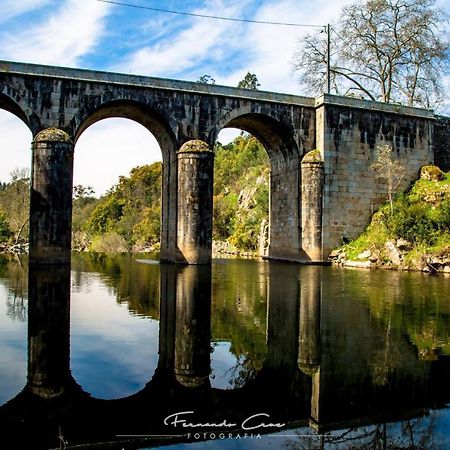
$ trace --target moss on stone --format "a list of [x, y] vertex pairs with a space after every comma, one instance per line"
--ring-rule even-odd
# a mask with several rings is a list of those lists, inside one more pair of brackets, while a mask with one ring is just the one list
[[57, 128], [52, 127], [43, 130], [36, 135], [33, 142], [71, 142], [70, 136], [62, 130]]
[[201, 140], [195, 139], [196, 140], [191, 140], [184, 143], [178, 151], [178, 153], [198, 153], [211, 152], [211, 151], [207, 143]]
[[441, 181], [445, 178], [445, 174], [443, 173], [439, 167], [432, 165], [426, 165], [421, 168], [420, 173], [420, 178], [425, 180], [432, 181]]
[[302, 161], [302, 163], [319, 163], [323, 162], [320, 151], [319, 149], [314, 149], [306, 154], [303, 158]]

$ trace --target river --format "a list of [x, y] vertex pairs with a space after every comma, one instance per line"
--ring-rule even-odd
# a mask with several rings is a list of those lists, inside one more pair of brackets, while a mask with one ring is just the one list
[[73, 255], [71, 267], [29, 269], [26, 258], [0, 258], [0, 447], [11, 449], [83, 448], [88, 449], [148, 449], [163, 445], [170, 449], [261, 449], [269, 448], [304, 449], [391, 448], [450, 449], [450, 277], [411, 273], [308, 266], [244, 259], [214, 259], [211, 267], [165, 265], [150, 255], [105, 255], [85, 253]]

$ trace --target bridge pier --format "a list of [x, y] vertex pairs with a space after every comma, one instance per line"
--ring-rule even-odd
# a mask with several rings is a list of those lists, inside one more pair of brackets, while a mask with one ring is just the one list
[[299, 162], [297, 156], [294, 156], [290, 159], [282, 155], [271, 158], [270, 187], [270, 209], [269, 248], [268, 255], [265, 259], [296, 261], [305, 259], [301, 247], [300, 212], [300, 179]]
[[322, 242], [322, 208], [324, 181], [324, 164], [318, 150], [313, 150], [305, 155], [301, 163], [301, 188], [302, 232], [302, 247], [308, 259], [312, 261], [323, 261]]
[[176, 262], [191, 264], [207, 264], [211, 262], [212, 246], [213, 189], [213, 178], [214, 154], [205, 142], [198, 140], [192, 140], [185, 143], [178, 152], [178, 170], [177, 249]]
[[30, 243], [29, 260], [31, 264], [70, 264], [71, 239], [73, 166], [73, 159], [74, 145], [68, 134], [58, 128], [48, 128], [37, 134], [32, 143], [32, 163], [30, 209], [30, 234], [29, 239]]

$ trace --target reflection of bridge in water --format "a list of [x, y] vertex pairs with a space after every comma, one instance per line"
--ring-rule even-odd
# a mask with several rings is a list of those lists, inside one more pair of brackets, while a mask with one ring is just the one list
[[[319, 430], [344, 428], [421, 416], [430, 407], [439, 406], [450, 399], [448, 383], [450, 367], [449, 359], [443, 356], [433, 361], [418, 360], [416, 348], [405, 338], [386, 334], [386, 330], [368, 317], [364, 306], [356, 302], [345, 304], [333, 302], [331, 288], [321, 285], [321, 267], [298, 267], [269, 263], [267, 334], [267, 357], [261, 370], [241, 388], [226, 390], [212, 388], [209, 380], [211, 341], [211, 268], [207, 266], [186, 266], [161, 265], [160, 286], [161, 296], [159, 362], [153, 377], [139, 393], [117, 400], [101, 400], [92, 397], [78, 386], [70, 372], [70, 266], [53, 267], [51, 271], [31, 266], [29, 275], [28, 382], [23, 392], [0, 408], [2, 439], [10, 444], [7, 448], [55, 448], [60, 431], [69, 444], [119, 441], [117, 449], [125, 445], [116, 435], [181, 435], [189, 430], [164, 426], [164, 418], [179, 411], [195, 411], [192, 421], [219, 424], [226, 420], [237, 425], [231, 428], [221, 427], [226, 431], [244, 432], [239, 426], [245, 418], [258, 413], [268, 413], [271, 423], [286, 423], [286, 427], [310, 426]], [[383, 357], [383, 350], [395, 344], [396, 352], [390, 352], [401, 360]], [[379, 347], [380, 360], [373, 361], [373, 342]], [[138, 447], [138, 438], [125, 438], [134, 448]], [[263, 434], [280, 430], [267, 428], [257, 430]], [[168, 442], [162, 437], [151, 442]], [[211, 427], [194, 431], [211, 431]]]

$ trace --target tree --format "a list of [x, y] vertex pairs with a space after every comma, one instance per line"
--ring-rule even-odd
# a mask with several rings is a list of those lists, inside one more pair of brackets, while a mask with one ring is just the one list
[[94, 197], [93, 196], [95, 191], [94, 190], [91, 186], [75, 185], [73, 188], [73, 196], [74, 200], [90, 198]]
[[118, 183], [103, 197], [95, 203], [89, 217], [82, 226], [90, 237], [100, 237], [104, 235], [106, 241], [101, 244], [107, 244], [110, 248], [118, 241], [117, 236], [131, 249], [136, 244], [142, 245], [153, 244], [159, 241], [160, 233], [161, 189], [162, 163], [156, 162], [150, 165], [141, 166], [132, 169], [129, 177], [121, 176]]
[[384, 145], [377, 148], [377, 156], [375, 162], [370, 165], [372, 169], [377, 172], [379, 178], [386, 180], [388, 191], [388, 200], [390, 205], [391, 213], [393, 213], [393, 194], [403, 178], [405, 173], [405, 169], [400, 162], [392, 157], [392, 147], [388, 145]]
[[[332, 27], [331, 38], [331, 80], [332, 88], [337, 94], [355, 96], [390, 103], [400, 103], [412, 106], [435, 107], [442, 101], [442, 76], [448, 67], [449, 40], [446, 28], [448, 19], [444, 12], [435, 7], [435, 0], [366, 0], [344, 8], [338, 23]], [[323, 33], [309, 34], [301, 41], [301, 45], [294, 58], [294, 69], [301, 72], [300, 80], [307, 88], [309, 92], [323, 91], [326, 82], [327, 36]]]
[[10, 174], [11, 180], [0, 192], [0, 208], [4, 211], [11, 230], [15, 237], [15, 241], [17, 244], [20, 240], [22, 235], [24, 235], [28, 232], [29, 214], [29, 198], [30, 186], [29, 169], [14, 169]]
[[197, 81], [197, 83], [204, 84], [215, 84], [216, 80], [209, 75], [207, 74], [203, 74]]
[[249, 72], [247, 72], [247, 73], [243, 79], [238, 83], [237, 87], [247, 89], [256, 90], [261, 86], [256, 75]]
[[0, 242], [4, 242], [8, 240], [12, 233], [7, 220], [5, 213], [0, 209]]

